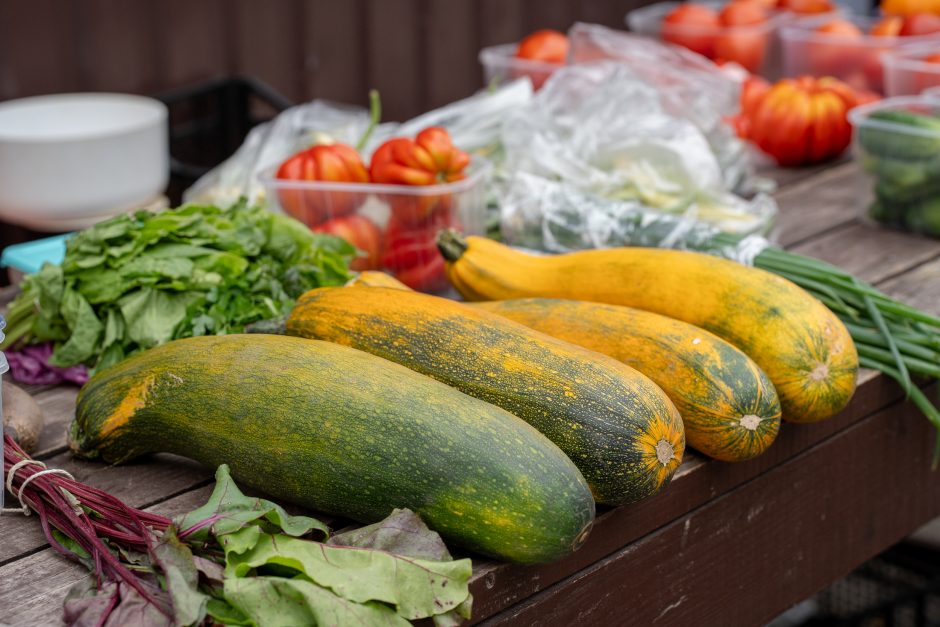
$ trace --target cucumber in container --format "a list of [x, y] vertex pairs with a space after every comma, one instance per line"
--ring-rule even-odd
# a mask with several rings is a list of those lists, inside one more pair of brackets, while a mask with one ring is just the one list
[[851, 110], [849, 117], [855, 129], [854, 154], [861, 168], [863, 177], [861, 205], [867, 207], [868, 218], [886, 226], [930, 236], [940, 236], [940, 102], [932, 98], [921, 96], [891, 98]]

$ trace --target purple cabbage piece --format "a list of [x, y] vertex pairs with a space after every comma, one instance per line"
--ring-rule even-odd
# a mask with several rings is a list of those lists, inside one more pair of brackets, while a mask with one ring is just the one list
[[48, 361], [54, 351], [52, 342], [42, 344], [26, 346], [16, 351], [6, 351], [6, 355], [13, 380], [24, 384], [43, 385], [54, 385], [66, 382], [82, 385], [89, 379], [87, 368], [83, 365], [61, 368], [50, 365]]

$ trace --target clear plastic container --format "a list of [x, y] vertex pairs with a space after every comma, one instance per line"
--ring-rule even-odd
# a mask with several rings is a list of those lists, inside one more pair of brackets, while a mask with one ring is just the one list
[[[711, 59], [735, 62], [749, 71], [770, 78], [776, 78], [779, 68], [779, 56], [777, 52], [776, 32], [784, 16], [780, 14], [771, 15], [768, 21], [756, 25], [725, 27], [714, 27], [694, 25], [666, 25], [663, 20], [671, 11], [686, 3], [669, 1], [657, 3], [630, 11], [625, 18], [631, 31], [682, 45]], [[697, 2], [713, 9], [717, 12], [727, 3], [721, 2]]]
[[485, 159], [473, 156], [465, 179], [451, 183], [423, 186], [283, 180], [275, 178], [275, 168], [262, 172], [259, 178], [270, 206], [296, 218], [315, 231], [328, 232], [348, 239], [369, 255], [354, 262], [353, 270], [382, 269], [388, 271], [410, 287], [427, 292], [444, 292], [449, 287], [444, 274], [444, 261], [435, 246], [436, 233], [445, 228], [453, 228], [468, 234], [484, 234], [486, 226], [486, 189], [491, 167]]
[[565, 65], [518, 58], [515, 55], [517, 43], [493, 46], [484, 48], [479, 52], [479, 60], [483, 67], [485, 81], [486, 85], [500, 85], [524, 77], [529, 77], [535, 89], [539, 88], [554, 71]]
[[940, 62], [927, 61], [926, 58], [936, 55], [940, 61], [940, 41], [910, 46], [905, 46], [885, 54], [882, 59], [884, 67], [884, 81], [886, 96], [918, 95], [929, 89], [940, 87]]
[[853, 151], [863, 176], [861, 206], [865, 208], [868, 218], [887, 226], [940, 238], [940, 101], [922, 96], [907, 96], [887, 99], [851, 110], [848, 117], [854, 128]]
[[884, 93], [884, 79], [883, 56], [903, 46], [933, 41], [940, 42], [940, 34], [902, 37], [881, 37], [864, 34], [859, 37], [815, 32], [815, 29], [835, 19], [853, 22], [864, 33], [868, 33], [871, 28], [883, 18], [828, 14], [821, 16], [806, 17], [789, 21], [781, 27], [779, 34], [781, 45], [784, 74], [788, 76], [810, 75], [817, 76], [833, 76], [847, 83], [856, 89]]

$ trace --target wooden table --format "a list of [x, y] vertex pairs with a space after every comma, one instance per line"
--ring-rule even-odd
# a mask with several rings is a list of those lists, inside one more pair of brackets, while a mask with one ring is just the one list
[[[857, 396], [843, 413], [819, 425], [785, 425], [777, 442], [763, 457], [740, 464], [719, 463], [689, 454], [667, 490], [637, 505], [599, 511], [594, 530], [584, 547], [564, 561], [540, 567], [519, 567], [474, 559], [474, 620], [495, 624], [759, 625], [813, 594], [940, 514], [940, 474], [929, 470], [933, 433], [927, 422], [902, 396], [898, 386], [872, 371], [862, 371]], [[824, 168], [773, 173], [780, 183], [779, 241], [790, 249], [835, 263], [907, 302], [933, 312], [940, 312], [940, 242], [869, 227], [858, 220], [856, 171], [851, 163]], [[185, 459], [164, 455], [120, 468], [73, 460], [65, 447], [65, 429], [72, 416], [76, 388], [53, 388], [34, 391], [48, 418], [38, 457], [137, 506], [172, 515], [203, 503], [211, 488], [211, 471]], [[35, 518], [0, 517], [0, 621], [13, 625], [58, 624], [64, 593], [84, 573], [82, 568], [60, 557], [46, 545]]]

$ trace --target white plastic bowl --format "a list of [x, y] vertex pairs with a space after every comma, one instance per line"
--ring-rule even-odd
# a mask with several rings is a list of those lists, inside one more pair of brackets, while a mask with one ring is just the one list
[[168, 182], [169, 170], [167, 110], [164, 104], [151, 98], [127, 94], [77, 93], [33, 97], [0, 103], [0, 220], [41, 230], [65, 230], [74, 222], [103, 218], [148, 202], [162, 193]]

